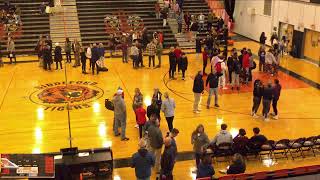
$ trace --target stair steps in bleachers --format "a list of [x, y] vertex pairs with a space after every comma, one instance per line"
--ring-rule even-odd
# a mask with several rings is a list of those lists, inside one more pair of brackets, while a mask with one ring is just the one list
[[63, 48], [65, 40], [68, 37], [72, 42], [75, 38], [76, 39], [81, 42], [81, 37], [79, 23], [78, 14], [75, 0], [63, 0], [61, 5], [61, 12], [57, 13], [54, 13], [54, 14], [50, 16], [50, 32], [51, 38], [53, 42], [54, 43], [58, 42]]
[[139, 16], [143, 19], [144, 25], [148, 29], [149, 33], [153, 33], [155, 31], [163, 31], [164, 35], [164, 47], [167, 47], [176, 45], [176, 40], [169, 27], [170, 26], [164, 27], [162, 25], [162, 19], [156, 19], [154, 11], [154, 6], [157, 0], [95, 0], [91, 1], [83, 0], [77, 0], [77, 4], [79, 20], [81, 36], [84, 47], [90, 43], [106, 43], [108, 39], [108, 35], [105, 31], [104, 19], [107, 15], [111, 15], [118, 12], [119, 10], [123, 11], [128, 15], [135, 15]]

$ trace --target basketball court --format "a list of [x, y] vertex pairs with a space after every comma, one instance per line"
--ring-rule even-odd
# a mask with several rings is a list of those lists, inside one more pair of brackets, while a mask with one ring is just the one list
[[[248, 136], [252, 136], [252, 127], [259, 127], [262, 133], [270, 139], [277, 140], [285, 138], [292, 139], [320, 134], [320, 111], [320, 90], [313, 86], [320, 83], [320, 70], [316, 66], [287, 57], [283, 57], [283, 65], [288, 71], [280, 71], [278, 77], [283, 88], [279, 102], [279, 120], [273, 120], [265, 123], [262, 118], [254, 119], [249, 115], [252, 105], [252, 85], [242, 87], [240, 91], [220, 90], [219, 95], [219, 108], [206, 109], [205, 105], [208, 95], [206, 91], [202, 98], [202, 110], [200, 114], [192, 113], [193, 97], [192, 89], [193, 78], [198, 70], [202, 70], [202, 56], [188, 53], [189, 67], [186, 73], [186, 81], [181, 80], [181, 74], [176, 75], [177, 80], [169, 80], [167, 73], [168, 67], [168, 57], [164, 54], [161, 68], [148, 68], [147, 57], [143, 57], [145, 68], [134, 70], [131, 63], [123, 64], [120, 58], [107, 58], [105, 62], [110, 72], [103, 72], [98, 75], [86, 74], [81, 74], [81, 68], [73, 68], [71, 64], [66, 64], [63, 70], [44, 71], [36, 62], [22, 63], [15, 65], [6, 64], [4, 68], [0, 69], [0, 130], [1, 141], [0, 148], [2, 153], [42, 153], [57, 152], [62, 148], [69, 148], [71, 138], [72, 146], [81, 149], [88, 149], [102, 147], [111, 147], [116, 164], [119, 160], [129, 160], [138, 147], [138, 129], [134, 128], [135, 122], [134, 114], [131, 106], [135, 88], [140, 88], [144, 96], [145, 107], [150, 104], [154, 88], [159, 88], [162, 93], [167, 91], [176, 101], [176, 112], [173, 126], [181, 131], [176, 139], [179, 153], [192, 154], [192, 146], [190, 140], [191, 134], [198, 124], [203, 124], [211, 140], [220, 129], [220, 124], [226, 123], [231, 134], [235, 136], [240, 128], [245, 128]], [[118, 87], [123, 88], [128, 115], [126, 135], [131, 139], [125, 142], [114, 136], [112, 130], [113, 112], [107, 110], [104, 106], [105, 99], [112, 98]], [[319, 158], [301, 159], [293, 161], [282, 160], [276, 163], [255, 161], [248, 162], [248, 172], [255, 172], [257, 168], [261, 170], [285, 168], [289, 163], [291, 167], [319, 163]], [[191, 172], [194, 167], [194, 160], [187, 159], [176, 162], [175, 177], [193, 176]], [[134, 171], [124, 164], [118, 163], [119, 169], [115, 169], [114, 175], [122, 180], [134, 176]], [[257, 43], [250, 41], [236, 43], [235, 47], [239, 49], [246, 46], [256, 51]], [[272, 78], [255, 70], [253, 74], [253, 79], [259, 78], [266, 82]], [[161, 120], [161, 130], [164, 135], [168, 130], [166, 122]], [[221, 163], [215, 166], [217, 171], [228, 164]], [[316, 70], [313, 71], [300, 71], [310, 66]], [[258, 114], [261, 115], [261, 106]], [[70, 119], [70, 132], [68, 119]], [[217, 172], [217, 176], [222, 176]]]

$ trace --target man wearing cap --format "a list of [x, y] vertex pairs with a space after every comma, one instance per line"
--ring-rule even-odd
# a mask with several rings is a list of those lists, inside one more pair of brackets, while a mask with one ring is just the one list
[[146, 148], [147, 144], [145, 140], [141, 139], [139, 143], [139, 151], [132, 155], [132, 168], [135, 168], [135, 173], [137, 180], [150, 180], [151, 173], [151, 169], [155, 164], [155, 159], [153, 155], [149, 152], [148, 152]]
[[127, 119], [126, 106], [124, 100], [122, 97], [123, 91], [122, 89], [118, 89], [118, 90], [115, 97], [113, 98], [114, 110], [114, 135], [119, 137], [120, 133], [118, 132], [118, 128], [120, 125], [121, 129], [121, 138], [122, 141], [126, 141], [130, 139], [125, 136], [126, 126], [126, 117]]

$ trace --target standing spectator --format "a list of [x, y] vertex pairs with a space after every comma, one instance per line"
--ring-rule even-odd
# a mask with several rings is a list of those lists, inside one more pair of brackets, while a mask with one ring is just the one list
[[198, 54], [201, 53], [201, 48], [202, 50], [201, 44], [201, 40], [199, 36], [196, 36], [196, 57], [198, 57]]
[[177, 18], [178, 30], [178, 34], [182, 32], [182, 19], [183, 21], [182, 13], [183, 12], [179, 11], [177, 13], [176, 20]]
[[234, 58], [232, 69], [233, 70], [232, 75], [232, 89], [231, 87], [232, 91], [235, 87], [239, 92], [240, 88], [240, 79], [239, 81], [241, 70], [241, 64], [239, 59], [238, 58]]
[[89, 44], [89, 45], [86, 51], [86, 58], [89, 59], [90, 65], [89, 64], [90, 68], [89, 70], [91, 70], [91, 65], [92, 53], [91, 48], [92, 50], [92, 44]]
[[94, 75], [95, 69], [96, 66], [97, 70], [97, 74], [99, 73], [99, 69], [97, 68], [99, 68], [97, 64], [97, 62], [99, 59], [99, 51], [97, 45], [94, 43], [92, 48], [91, 51], [92, 54], [91, 63], [92, 74]]
[[128, 43], [125, 41], [123, 41], [121, 45], [122, 55], [122, 62], [124, 63], [128, 63]]
[[[156, 47], [156, 52], [159, 64], [155, 67], [160, 68], [161, 66], [161, 58], [163, 51], [163, 46], [161, 42], [159, 42]], [[160, 41], [160, 38], [159, 39]]]
[[249, 80], [249, 76], [250, 60], [250, 56], [248, 52], [249, 51], [244, 51], [242, 59], [242, 68], [245, 72], [245, 82], [247, 85]]
[[52, 56], [52, 52], [50, 51], [50, 47], [46, 41], [45, 46], [43, 51], [44, 61], [44, 69], [47, 70], [51, 70]]
[[272, 77], [274, 73], [273, 67], [273, 64], [276, 64], [277, 62], [275, 56], [274, 57], [272, 49], [268, 49], [270, 50], [266, 53], [265, 60], [265, 62], [266, 72], [271, 74]]
[[133, 60], [133, 68], [135, 69], [139, 67], [139, 50], [137, 46], [137, 43], [133, 43], [133, 44], [130, 51], [132, 60]]
[[265, 45], [261, 45], [258, 52], [259, 60], [259, 70], [261, 73], [261, 69], [264, 73], [265, 71], [265, 55], [266, 57]]
[[146, 110], [144, 109], [142, 104], [140, 104], [138, 108], [137, 107], [135, 111], [138, 127], [139, 125], [139, 136], [141, 140], [142, 137], [142, 132], [143, 132], [146, 121]]
[[218, 102], [218, 88], [219, 80], [219, 76], [221, 76], [221, 74], [216, 74], [218, 73], [213, 74], [212, 71], [208, 76], [206, 80], [206, 85], [207, 87], [209, 83], [209, 95], [207, 101], [207, 109], [211, 108], [210, 107], [210, 103], [212, 94], [214, 94], [215, 98], [215, 107], [219, 107]]
[[155, 157], [155, 169], [156, 173], [159, 173], [160, 171], [160, 164], [161, 152], [163, 144], [163, 138], [161, 130], [159, 128], [159, 121], [157, 120], [154, 121], [153, 120], [151, 124], [147, 129], [150, 142], [151, 150], [151, 151]]
[[59, 66], [57, 65], [60, 64], [60, 68], [63, 69], [62, 66], [62, 62], [61, 64], [62, 58], [62, 52], [61, 54], [62, 49], [60, 45], [58, 44], [60, 43], [55, 43], [54, 58], [54, 60], [56, 64], [56, 70], [57, 70]]
[[42, 2], [40, 5], [39, 10], [41, 15], [44, 15], [45, 13], [46, 7], [45, 2]]
[[252, 69], [253, 71], [256, 67], [256, 64], [254, 60], [253, 55], [250, 48], [249, 50], [248, 48], [249, 60], [249, 65], [250, 63], [249, 67], [248, 80], [250, 83], [252, 80]]
[[147, 143], [142, 138], [139, 143], [139, 147], [140, 149], [136, 153], [132, 155], [132, 168], [135, 168], [135, 173], [137, 180], [150, 180], [151, 173], [151, 169], [155, 164], [155, 159], [153, 155], [146, 149]]
[[154, 68], [155, 66], [155, 58], [156, 50], [156, 46], [153, 41], [149, 43], [146, 48], [147, 53], [149, 57], [149, 68], [151, 65], [151, 60]]
[[83, 74], [87, 74], [86, 69], [86, 62], [87, 58], [86, 54], [85, 49], [82, 49], [81, 47], [80, 55], [82, 68], [82, 72]]
[[234, 51], [230, 57], [228, 57], [227, 64], [228, 70], [228, 74], [229, 80], [228, 78], [230, 85], [232, 82], [232, 74], [234, 70], [233, 68], [234, 64], [234, 62], [237, 58], [237, 53], [235, 52]]
[[207, 31], [210, 32], [211, 32], [213, 22], [214, 16], [212, 12], [209, 12], [207, 19]]
[[11, 64], [13, 63], [12, 59], [14, 59], [14, 63], [17, 63], [16, 62], [15, 47], [15, 43], [13, 38], [12, 37], [8, 37], [7, 47], [8, 57], [10, 60], [10, 64]]
[[246, 165], [244, 159], [241, 154], [237, 153], [235, 154], [234, 155], [232, 159], [232, 163], [229, 167], [227, 171], [227, 174], [239, 174], [244, 173], [246, 169]]
[[206, 75], [205, 70], [207, 66], [209, 56], [208, 51], [207, 45], [206, 47], [205, 45], [203, 52], [202, 51], [203, 63], [203, 74]]
[[[215, 65], [219, 65], [219, 63], [221, 67], [220, 68], [220, 73], [219, 71], [215, 71], [219, 74], [221, 74], [221, 76], [219, 78], [219, 86], [223, 88], [221, 89], [225, 89], [223, 90], [227, 89], [226, 86], [227, 67], [225, 63], [225, 60], [221, 60]], [[223, 58], [225, 58], [224, 56]]]
[[278, 118], [278, 112], [277, 105], [281, 92], [281, 88], [282, 88], [280, 84], [278, 79], [275, 79], [274, 81], [273, 94], [272, 105], [274, 113], [272, 113], [273, 118], [277, 120]]
[[71, 56], [72, 44], [70, 40], [68, 39], [70, 38], [66, 38], [65, 44], [65, 48], [66, 58], [67, 63], [71, 63]]
[[174, 116], [175, 107], [176, 107], [174, 99], [169, 97], [169, 95], [166, 91], [164, 94], [164, 98], [165, 98], [161, 106], [161, 109], [164, 113], [167, 123], [169, 131], [171, 132], [173, 128], [173, 124]]
[[181, 68], [180, 70], [181, 66], [181, 63], [182, 51], [178, 45], [177, 45], [174, 51], [174, 53], [176, 57], [176, 63], [178, 66], [178, 72], [180, 72]]
[[267, 37], [266, 39], [265, 32], [262, 32], [260, 36], [260, 44], [265, 45], [266, 41]]
[[160, 119], [160, 109], [158, 105], [157, 106], [157, 101], [154, 99], [152, 99], [151, 106], [150, 104], [147, 108], [147, 116], [150, 121], [151, 115], [154, 115], [152, 114], [156, 115], [157, 118]]
[[232, 144], [233, 143], [233, 139], [231, 134], [227, 131], [227, 125], [225, 124], [221, 124], [221, 129], [220, 131], [214, 138], [211, 142], [210, 144], [215, 145], [213, 146], [218, 146], [223, 143], [228, 143]]
[[44, 46], [44, 40], [42, 34], [41, 36], [40, 34], [39, 39], [36, 46], [35, 51], [37, 52], [38, 56], [39, 66], [42, 67], [43, 67], [43, 53], [42, 55], [43, 51], [42, 50]]
[[270, 82], [264, 87], [263, 94], [263, 116], [265, 121], [267, 122], [269, 121], [268, 116], [270, 109], [270, 105], [273, 98], [273, 88], [271, 82]]
[[199, 165], [197, 170], [197, 174], [196, 178], [198, 179], [199, 178], [206, 178], [210, 177], [210, 179], [212, 178], [215, 173], [214, 169], [212, 165], [212, 159], [211, 155], [207, 154], [204, 154]]
[[176, 158], [177, 154], [178, 150], [177, 151], [177, 146], [175, 138], [178, 136], [179, 132], [179, 130], [175, 128], [174, 127], [170, 133], [171, 143], [171, 145], [174, 151], [174, 155]]
[[163, 20], [163, 27], [166, 27], [167, 23], [168, 13], [169, 9], [166, 7], [164, 7], [161, 12]]
[[172, 147], [171, 143], [171, 139], [172, 138], [169, 137], [165, 138], [164, 143], [165, 146], [164, 151], [161, 158], [161, 171], [160, 175], [161, 179], [169, 180], [173, 180], [173, 176], [172, 174], [175, 162], [175, 153], [173, 148]]
[[122, 97], [123, 90], [119, 89], [116, 94], [117, 95], [113, 98], [114, 110], [114, 119], [115, 123], [114, 128], [115, 126], [114, 131], [115, 136], [119, 136], [120, 134], [118, 131], [118, 127], [120, 126], [121, 128], [121, 141], [127, 141], [130, 139], [126, 137], [126, 118], [127, 120], [126, 106], [123, 98]]
[[204, 151], [209, 144], [209, 140], [207, 135], [204, 131], [204, 126], [201, 124], [199, 124], [196, 129], [196, 130], [193, 131], [191, 138], [191, 143], [193, 146], [193, 150], [195, 154], [196, 162], [196, 166], [198, 169], [198, 164], [199, 166], [201, 156]]
[[190, 30], [191, 20], [191, 16], [187, 10], [186, 13], [184, 15], [184, 19], [186, 26], [186, 31], [188, 32]]
[[160, 10], [161, 10], [159, 2], [156, 2], [155, 7], [155, 9], [156, 19], [160, 19]]
[[177, 2], [174, 6], [174, 10], [173, 8], [174, 12], [174, 16], [175, 18], [177, 14], [178, 16], [178, 14], [181, 10], [180, 11], [180, 7], [178, 3]]
[[203, 74], [202, 71], [199, 71], [195, 77], [193, 87], [194, 99], [193, 112], [195, 113], [199, 113], [200, 111], [199, 106], [201, 99], [201, 94], [203, 93], [204, 89], [204, 83], [202, 78]]
[[199, 29], [198, 30], [199, 32], [204, 30], [204, 26], [205, 18], [204, 13], [203, 15], [202, 11], [198, 17], [199, 25]]
[[160, 88], [155, 88], [154, 91], [152, 98], [152, 99], [156, 100], [157, 104], [159, 107], [160, 108], [161, 108], [162, 102], [162, 94], [159, 89]]
[[188, 66], [188, 60], [186, 55], [183, 51], [182, 55], [181, 60], [180, 64], [181, 62], [180, 68], [182, 72], [182, 80], [185, 80], [185, 71], [187, 70]]
[[80, 52], [81, 46], [78, 40], [76, 39], [74, 39], [73, 49], [74, 51], [75, 62], [73, 66], [74, 67], [80, 66]]
[[176, 70], [176, 66], [177, 62], [176, 60], [176, 56], [174, 52], [174, 48], [172, 47], [170, 47], [169, 58], [169, 66], [170, 64], [169, 71], [169, 78], [171, 79], [175, 79], [174, 76], [174, 74]]
[[256, 79], [254, 82], [253, 98], [253, 102], [252, 113], [251, 115], [255, 118], [259, 117], [256, 114], [259, 108], [263, 94], [263, 87], [264, 89], [262, 81], [260, 79]]
[[[134, 112], [136, 112], [136, 109], [143, 105], [143, 96], [139, 88], [135, 88], [135, 90], [134, 94], [132, 107]], [[139, 127], [138, 124], [138, 123], [134, 126], [137, 128]], [[137, 114], [136, 116], [136, 123], [137, 121]]]
[[99, 55], [99, 63], [100, 61], [99, 65], [100, 65], [99, 69], [106, 66], [104, 65], [105, 53], [105, 48], [104, 48], [102, 43], [99, 43], [98, 49]]

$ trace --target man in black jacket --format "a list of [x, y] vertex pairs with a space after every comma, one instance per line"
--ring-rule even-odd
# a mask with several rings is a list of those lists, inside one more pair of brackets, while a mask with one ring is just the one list
[[208, 76], [206, 80], [206, 87], [207, 87], [209, 83], [209, 95], [207, 101], [207, 109], [211, 108], [210, 107], [210, 103], [212, 94], [214, 94], [215, 98], [215, 107], [219, 107], [218, 102], [218, 91], [219, 77], [223, 75], [221, 74], [216, 73], [214, 74], [211, 72]]
[[94, 75], [95, 70], [95, 66], [97, 69], [97, 74], [99, 73], [98, 66], [96, 63], [99, 59], [99, 54], [98, 49], [96, 44], [93, 44], [93, 48], [91, 49], [92, 55], [91, 62], [92, 74]]
[[272, 104], [274, 113], [270, 114], [273, 115], [273, 119], [277, 120], [278, 118], [278, 114], [277, 103], [279, 99], [281, 91], [281, 87], [282, 88], [278, 79], [275, 79], [274, 82], [273, 95]]
[[194, 113], [198, 113], [200, 112], [199, 105], [201, 97], [202, 92], [203, 94], [204, 88], [204, 83], [202, 78], [203, 74], [202, 70], [201, 72], [200, 70], [195, 77], [193, 86], [194, 100], [193, 111]]
[[256, 114], [259, 108], [261, 101], [263, 93], [263, 84], [261, 80], [260, 79], [256, 79], [254, 82], [253, 99], [252, 116], [255, 118], [259, 117]]
[[176, 70], [176, 63], [177, 65], [176, 57], [174, 51], [174, 47], [172, 47], [170, 48], [169, 57], [169, 62], [170, 66], [169, 71], [169, 78], [171, 79], [175, 79], [174, 76], [174, 74]]
[[268, 116], [270, 109], [271, 102], [273, 98], [273, 88], [271, 82], [269, 82], [265, 87], [263, 91], [263, 116], [265, 121], [267, 122], [269, 121]]
[[161, 178], [159, 179], [173, 179], [173, 175], [172, 174], [175, 162], [175, 155], [174, 150], [171, 145], [171, 139], [172, 138], [168, 137], [164, 140], [165, 148], [161, 158]]

